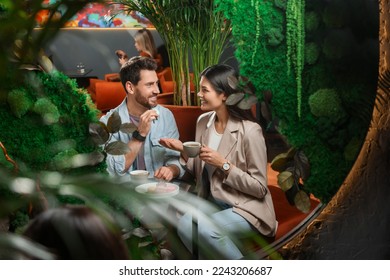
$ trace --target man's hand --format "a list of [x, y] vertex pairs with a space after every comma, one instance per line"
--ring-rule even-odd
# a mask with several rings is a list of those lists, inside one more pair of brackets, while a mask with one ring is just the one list
[[148, 110], [144, 112], [140, 117], [138, 128], [140, 135], [146, 137], [146, 136], [149, 132], [151, 127], [151, 123], [152, 121], [157, 119], [159, 115], [157, 114], [159, 113], [154, 110]]
[[178, 176], [180, 171], [178, 167], [174, 165], [170, 165], [168, 166], [164, 166], [156, 170], [154, 176], [155, 178], [160, 179], [167, 181], [171, 181], [173, 179]]

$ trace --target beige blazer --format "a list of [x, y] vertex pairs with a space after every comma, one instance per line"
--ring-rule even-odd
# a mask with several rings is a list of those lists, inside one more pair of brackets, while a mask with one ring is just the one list
[[[267, 186], [267, 161], [266, 146], [261, 127], [256, 123], [249, 121], [242, 121], [230, 118], [228, 122], [217, 151], [234, 165], [227, 176], [220, 168], [213, 168], [211, 181], [208, 185], [208, 179], [203, 172], [205, 163], [198, 158], [190, 158], [187, 163], [188, 170], [192, 171], [196, 181], [197, 190], [199, 195], [204, 198], [208, 198], [211, 192], [214, 198], [219, 199], [233, 205], [233, 211], [241, 215], [261, 233], [266, 236], [270, 237], [274, 236], [278, 225], [276, 219], [271, 195]], [[203, 144], [207, 143], [210, 136], [210, 132], [216, 116], [215, 112], [208, 112], [201, 115], [198, 119], [197, 123], [195, 140]]]

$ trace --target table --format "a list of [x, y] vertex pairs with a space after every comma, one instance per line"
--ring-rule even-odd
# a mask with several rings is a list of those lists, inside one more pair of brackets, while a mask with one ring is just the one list
[[67, 70], [63, 71], [64, 74], [70, 78], [75, 79], [77, 79], [76, 80], [78, 87], [83, 88], [87, 88], [89, 85], [89, 79], [92, 78], [98, 78], [95, 76], [89, 76], [87, 75], [93, 71], [93, 69], [85, 69], [85, 70], [82, 74], [79, 70], [75, 69], [70, 69], [72, 70]]
[[[180, 193], [188, 193], [192, 186], [190, 183], [178, 180], [173, 180], [172, 183], [179, 186], [179, 193], [175, 193], [166, 197], [162, 196], [161, 197], [157, 196], [154, 199], [152, 195], [144, 194], [151, 200], [142, 205], [142, 216], [140, 220], [144, 227], [150, 230], [156, 238], [158, 240], [162, 240], [166, 234], [166, 225], [163, 224], [158, 216], [154, 216], [158, 207], [158, 213], [162, 213], [166, 220], [170, 220], [181, 219], [176, 215], [182, 213], [175, 205], [175, 200], [181, 200]], [[191, 255], [193, 259], [198, 259], [198, 232], [197, 217], [193, 215], [192, 236], [192, 253]], [[159, 181], [153, 178], [149, 178], [146, 180], [140, 181], [133, 181], [130, 179], [126, 179], [123, 181], [134, 183], [133, 186], [136, 190], [143, 190], [149, 183], [156, 183]], [[174, 231], [178, 231], [176, 225]]]
[[77, 78], [84, 77], [91, 72], [92, 72], [93, 69], [85, 69], [83, 73], [82, 74], [79, 70], [75, 69], [70, 69], [72, 70], [66, 70], [65, 69], [64, 74], [71, 78]]

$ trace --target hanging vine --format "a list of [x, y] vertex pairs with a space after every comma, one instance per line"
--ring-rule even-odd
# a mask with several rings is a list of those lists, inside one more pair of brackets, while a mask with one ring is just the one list
[[259, 39], [260, 37], [260, 22], [261, 18], [260, 16], [259, 1], [258, 1], [252, 0], [251, 3], [251, 7], [252, 5], [255, 9], [256, 13], [256, 19], [255, 17], [256, 24], [256, 28], [255, 45], [254, 50], [252, 56], [251, 65], [254, 66], [257, 53]]
[[305, 0], [288, 0], [286, 10], [286, 21], [287, 28], [286, 32], [287, 50], [287, 67], [288, 75], [290, 75], [291, 68], [293, 68], [295, 73], [296, 82], [297, 98], [297, 112], [299, 119], [301, 116], [302, 92], [302, 74], [304, 66], [304, 55], [305, 37], [304, 22], [305, 4]]

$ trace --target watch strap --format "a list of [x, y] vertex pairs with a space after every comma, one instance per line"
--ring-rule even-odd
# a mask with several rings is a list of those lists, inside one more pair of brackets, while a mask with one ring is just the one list
[[146, 139], [147, 138], [141, 135], [140, 134], [138, 130], [136, 130], [132, 133], [132, 137], [139, 141], [144, 142]]

